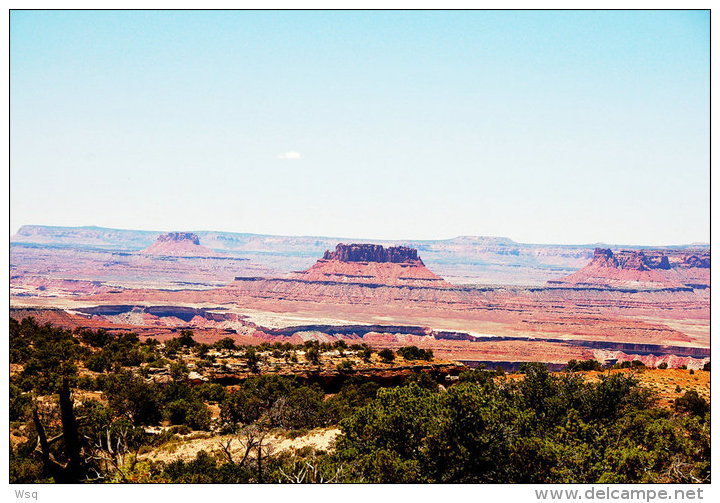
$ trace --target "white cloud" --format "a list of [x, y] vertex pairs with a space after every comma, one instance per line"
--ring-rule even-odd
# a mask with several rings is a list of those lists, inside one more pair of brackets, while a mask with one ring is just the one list
[[291, 152], [287, 152], [280, 154], [279, 153], [276, 157], [279, 159], [293, 160], [300, 159], [302, 155], [298, 152], [289, 151]]

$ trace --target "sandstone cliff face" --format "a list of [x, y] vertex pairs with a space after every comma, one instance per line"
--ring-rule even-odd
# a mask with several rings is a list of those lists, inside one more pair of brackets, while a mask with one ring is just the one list
[[344, 262], [374, 262], [407, 263], [424, 265], [422, 261], [418, 256], [416, 249], [403, 246], [393, 246], [386, 248], [381, 245], [371, 244], [347, 244], [339, 243], [334, 252], [327, 250], [322, 258], [325, 260], [336, 260]]
[[615, 253], [608, 249], [596, 248], [591, 264], [600, 267], [611, 267], [628, 270], [636, 270], [643, 271], [655, 269], [670, 270], [673, 266], [686, 267], [709, 268], [710, 264], [709, 252], [685, 252], [673, 250], [621, 250]]
[[596, 248], [593, 255], [592, 263], [599, 267], [608, 267], [615, 268], [619, 267], [618, 261], [610, 249]]
[[654, 269], [659, 269], [668, 270], [671, 268], [668, 257], [661, 252], [649, 251], [649, 252], [630, 250], [621, 250], [615, 255], [620, 268], [623, 269], [643, 271]]
[[693, 287], [709, 287], [709, 275], [710, 257], [703, 252], [696, 253], [673, 250], [622, 250], [615, 252], [609, 249], [596, 248], [591, 262], [579, 271], [552, 283], [565, 283], [603, 285], [626, 287], [640, 286], [645, 287], [677, 287], [689, 285]]

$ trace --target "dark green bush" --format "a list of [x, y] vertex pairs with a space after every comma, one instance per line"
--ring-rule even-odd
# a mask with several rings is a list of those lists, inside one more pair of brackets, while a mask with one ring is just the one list
[[428, 361], [433, 359], [433, 354], [432, 350], [421, 349], [416, 346], [409, 346], [405, 347], [402, 347], [397, 350], [397, 354], [401, 355], [404, 359], [409, 360], [424, 360]]
[[384, 363], [390, 363], [394, 361], [395, 359], [395, 354], [391, 349], [387, 348], [381, 350], [378, 354], [378, 355]]

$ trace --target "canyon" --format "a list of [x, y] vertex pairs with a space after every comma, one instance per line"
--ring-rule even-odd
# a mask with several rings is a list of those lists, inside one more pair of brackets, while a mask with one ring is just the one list
[[212, 342], [230, 336], [242, 344], [256, 344], [264, 341], [345, 340], [392, 348], [410, 344], [433, 349], [438, 357], [470, 365], [501, 366], [510, 370], [523, 361], [540, 361], [559, 367], [570, 359], [596, 358], [606, 363], [636, 359], [647, 363], [700, 368], [709, 359], [710, 293], [710, 249], [701, 245], [667, 248], [523, 245], [501, 238], [457, 238], [412, 246], [411, 242], [391, 243], [342, 242], [333, 239], [276, 237], [199, 232], [166, 234], [88, 229], [22, 228], [11, 243], [11, 316], [31, 316], [70, 328], [87, 327], [136, 332], [143, 337], [169, 338], [184, 328], [193, 329], [198, 340]]

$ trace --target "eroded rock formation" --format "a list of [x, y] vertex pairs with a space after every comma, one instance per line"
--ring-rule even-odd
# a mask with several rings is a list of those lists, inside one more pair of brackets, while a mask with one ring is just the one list
[[291, 275], [292, 279], [315, 284], [349, 284], [423, 287], [446, 288], [451, 286], [427, 268], [419, 257], [416, 249], [402, 246], [386, 247], [374, 244], [344, 244], [340, 243], [332, 253], [329, 249], [317, 263], [308, 269]]
[[198, 235], [193, 233], [187, 232], [171, 232], [167, 234], [161, 235], [157, 238], [157, 242], [179, 242], [188, 241], [195, 245], [200, 245], [200, 241]]
[[701, 254], [693, 254], [685, 256], [681, 264], [682, 267], [693, 268], [710, 268], [710, 256], [709, 251]]
[[171, 232], [167, 234], [160, 235], [154, 244], [139, 253], [150, 255], [207, 257], [215, 257], [220, 255], [209, 248], [200, 245], [200, 240], [198, 235], [190, 232]]
[[416, 249], [403, 246], [393, 246], [386, 248], [382, 245], [370, 244], [347, 244], [339, 243], [334, 251], [327, 250], [322, 258], [325, 260], [335, 260], [345, 262], [381, 262], [400, 263], [417, 264], [424, 265], [422, 261], [419, 257]]
[[626, 286], [634, 286], [672, 288], [684, 286], [701, 287], [709, 287], [709, 275], [710, 259], [709, 252], [695, 252], [675, 250], [622, 250], [615, 252], [609, 249], [596, 248], [591, 262], [575, 273], [552, 283], [563, 283]]
[[619, 267], [619, 262], [615, 257], [611, 249], [596, 248], [593, 255], [592, 263], [599, 267], [610, 267], [615, 268]]

